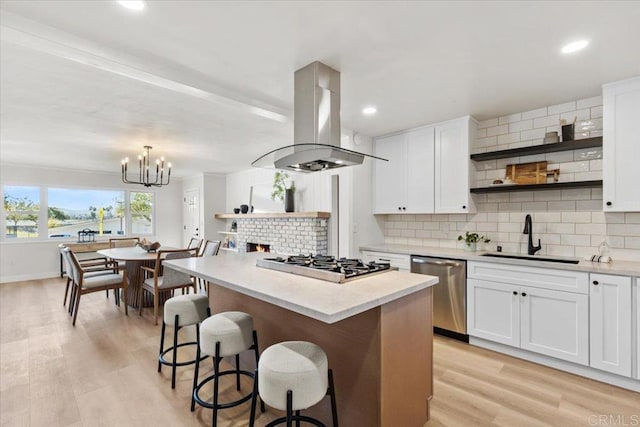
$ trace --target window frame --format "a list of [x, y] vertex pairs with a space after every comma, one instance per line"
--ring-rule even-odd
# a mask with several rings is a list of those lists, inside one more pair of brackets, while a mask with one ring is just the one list
[[[0, 186], [0, 195], [4, 199], [5, 187], [34, 187], [39, 189], [40, 198], [39, 211], [27, 211], [38, 216], [38, 237], [26, 238], [8, 238], [6, 235], [6, 212], [3, 206], [0, 210], [0, 220], [4, 231], [0, 235], [0, 242], [5, 243], [51, 242], [77, 242], [77, 236], [72, 236], [68, 238], [48, 238], [48, 192], [49, 188], [56, 189], [85, 190], [106, 191], [120, 191], [124, 193], [124, 204], [125, 212], [124, 216], [125, 224], [125, 234], [116, 237], [145, 237], [154, 236], [156, 228], [156, 218], [157, 212], [156, 208], [157, 194], [155, 190], [145, 188], [140, 190], [134, 189], [111, 187], [92, 187], [61, 185], [49, 185], [45, 186], [30, 184], [10, 182], [2, 182]], [[140, 233], [132, 234], [132, 226], [130, 206], [130, 192], [144, 192], [151, 193], [152, 197], [152, 216], [151, 221], [152, 233]], [[106, 241], [111, 235], [96, 235], [96, 241]]]

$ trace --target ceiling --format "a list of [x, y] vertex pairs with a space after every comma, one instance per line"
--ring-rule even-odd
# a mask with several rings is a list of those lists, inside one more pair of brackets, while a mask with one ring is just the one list
[[[342, 72], [342, 125], [359, 133], [373, 136], [469, 114], [480, 120], [599, 94], [602, 83], [640, 75], [640, 2], [384, 2], [380, 1], [324, 2], [149, 1], [142, 14], [126, 10], [113, 1], [4, 1], [0, 3], [2, 38], [0, 45], [0, 154], [2, 162], [110, 171], [118, 170], [121, 158], [137, 155], [145, 144], [154, 146], [153, 154], [166, 156], [175, 166], [174, 175], [185, 176], [200, 172], [225, 173], [248, 168], [252, 160], [271, 149], [292, 143], [293, 71], [317, 59]], [[586, 50], [566, 57], [558, 53], [563, 43], [586, 37], [592, 42]], [[364, 117], [361, 109], [370, 104], [378, 107], [377, 115]]]

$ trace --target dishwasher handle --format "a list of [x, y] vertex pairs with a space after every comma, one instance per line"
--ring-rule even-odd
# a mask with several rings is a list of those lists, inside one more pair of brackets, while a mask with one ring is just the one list
[[419, 258], [412, 258], [411, 261], [416, 264], [426, 264], [443, 266], [450, 267], [459, 267], [463, 264], [457, 262], [449, 261], [442, 261], [429, 259]]

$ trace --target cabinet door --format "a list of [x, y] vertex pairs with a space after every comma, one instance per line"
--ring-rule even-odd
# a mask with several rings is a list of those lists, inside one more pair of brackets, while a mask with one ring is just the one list
[[416, 213], [434, 213], [434, 207], [434, 128], [429, 127], [411, 131], [406, 133], [406, 145], [407, 167], [406, 171], [407, 187], [407, 212]]
[[467, 322], [468, 335], [489, 340], [516, 347], [520, 346], [520, 309], [518, 288], [510, 285], [473, 279], [467, 279], [468, 324]]
[[629, 159], [637, 159], [640, 136], [638, 129], [638, 120], [640, 116], [640, 76], [626, 81], [610, 84], [603, 87], [604, 118], [603, 125], [603, 206], [604, 212], [611, 212], [640, 211], [640, 191], [637, 186], [640, 181], [640, 168]]
[[636, 361], [635, 378], [640, 380], [640, 278], [635, 278], [635, 283], [633, 292], [635, 293], [635, 322], [634, 331], [636, 346], [636, 353], [635, 351]]
[[588, 365], [589, 349], [589, 299], [587, 295], [576, 294], [565, 292], [525, 287], [520, 287], [521, 320], [521, 348], [576, 363]]
[[469, 117], [435, 126], [435, 213], [466, 213], [472, 211], [469, 207], [470, 196], [469, 189], [469, 140], [470, 134]]
[[401, 213], [406, 211], [406, 154], [405, 134], [401, 134], [378, 139], [375, 142], [375, 155], [389, 160], [387, 162], [377, 160], [374, 164], [374, 213]]
[[597, 274], [591, 274], [590, 301], [590, 365], [595, 368], [626, 376], [631, 376], [632, 337], [631, 333], [632, 319], [631, 278], [627, 277]]

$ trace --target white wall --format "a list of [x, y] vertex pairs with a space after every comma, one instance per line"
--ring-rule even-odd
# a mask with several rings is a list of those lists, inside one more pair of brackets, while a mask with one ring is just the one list
[[[52, 277], [59, 275], [59, 254], [57, 246], [64, 240], [27, 240], [22, 241], [0, 242], [0, 283]], [[22, 185], [77, 188], [114, 189], [143, 189], [132, 185], [122, 184], [119, 173], [110, 173], [2, 164], [0, 168], [0, 185]], [[181, 222], [182, 213], [181, 184], [178, 179], [175, 184], [151, 190], [155, 193], [155, 235], [146, 238], [156, 240], [168, 246], [180, 246], [182, 241]]]
[[[182, 180], [182, 188], [183, 196], [186, 191], [193, 190], [197, 190], [199, 195], [200, 205], [200, 214], [199, 223], [200, 237], [209, 240], [221, 240], [218, 231], [224, 231], [227, 223], [223, 220], [218, 220], [214, 218], [214, 214], [220, 212], [224, 212], [226, 203], [226, 176], [217, 174], [207, 174], [205, 173], [186, 178]], [[186, 224], [186, 220], [184, 217], [186, 211], [183, 207], [183, 218], [182, 225]], [[188, 242], [189, 238], [183, 234], [183, 241]], [[184, 196], [182, 202], [184, 208]]]
[[[295, 211], [324, 211], [331, 212], [331, 176], [337, 173], [340, 177], [340, 243], [339, 256], [358, 256], [358, 245], [383, 239], [381, 228], [372, 214], [372, 177], [372, 159], [365, 159], [363, 165], [336, 169], [338, 170], [310, 173], [290, 173], [295, 183], [296, 189]], [[283, 202], [272, 201], [270, 197], [273, 185], [274, 169], [265, 169], [253, 168], [227, 175], [226, 188], [226, 211], [231, 212], [242, 204], [248, 204], [250, 187], [253, 186], [253, 205], [256, 212], [284, 212]], [[366, 153], [372, 153], [372, 139], [359, 134], [356, 145], [351, 131], [343, 129], [342, 136], [342, 147]]]

